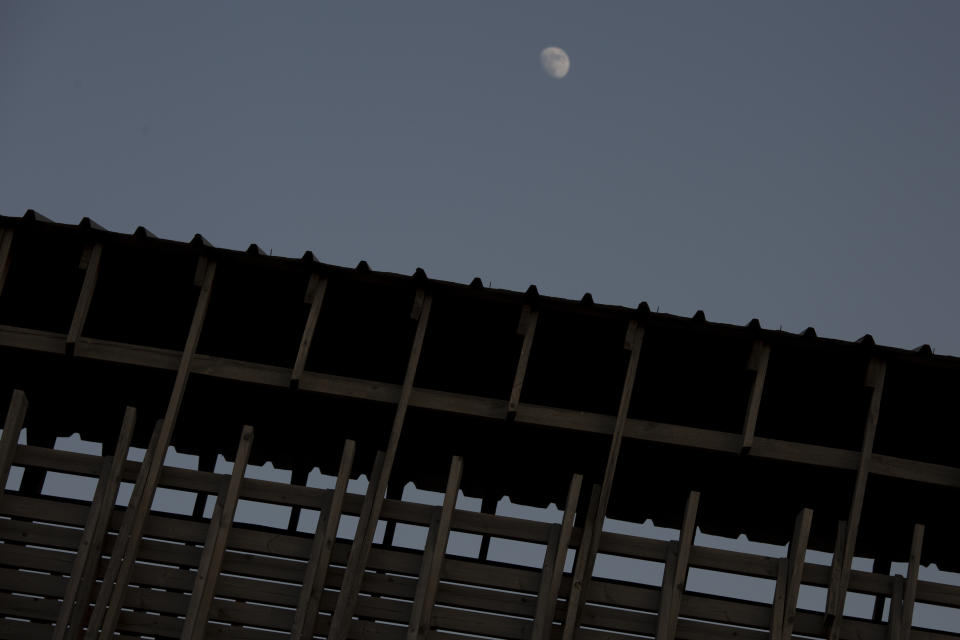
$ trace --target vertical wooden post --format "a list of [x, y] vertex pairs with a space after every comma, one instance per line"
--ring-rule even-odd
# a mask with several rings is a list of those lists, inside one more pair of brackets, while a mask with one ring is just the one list
[[885, 363], [877, 358], [872, 358], [867, 367], [865, 386], [871, 389], [871, 393], [855, 487], [850, 509], [842, 555], [839, 580], [831, 583], [828, 593], [827, 610], [827, 622], [829, 629], [828, 640], [838, 640], [848, 586], [852, 560], [856, 543], [859, 523], [869, 471], [885, 377]]
[[785, 605], [788, 576], [788, 562], [786, 558], [779, 558], [778, 565], [774, 597], [771, 615], [770, 634], [770, 640], [782, 640]]
[[291, 374], [290, 385], [295, 388], [299, 385], [299, 381], [302, 376], [309, 353], [326, 290], [327, 284], [327, 279], [321, 277], [317, 274], [311, 274], [305, 295], [304, 302], [310, 305], [309, 311], [301, 339], [294, 367]]
[[517, 331], [523, 338], [521, 349], [508, 403], [507, 412], [508, 417], [514, 415], [518, 409], [523, 384], [527, 368], [538, 319], [538, 312], [531, 308], [530, 304], [525, 304], [522, 309]]
[[123, 469], [136, 424], [136, 409], [127, 406], [114, 454], [105, 458], [82, 538], [76, 554], [67, 588], [55, 627], [54, 640], [79, 637], [83, 617], [88, 610], [90, 593], [96, 577], [96, 571], [110, 519], [122, 479]]
[[441, 568], [447, 545], [451, 522], [456, 503], [462, 474], [463, 462], [461, 456], [455, 456], [452, 460], [442, 506], [439, 512], [434, 514], [424, 551], [407, 633], [407, 640], [425, 640], [430, 628], [433, 607], [435, 602]]
[[[904, 588], [902, 612], [900, 623], [902, 640], [910, 640], [918, 578], [924, 531], [924, 525], [916, 523], [913, 532], [907, 576]], [[893, 624], [892, 619], [889, 624]]]
[[791, 639], [796, 619], [796, 611], [812, 520], [813, 513], [811, 509], [804, 507], [797, 516], [787, 558], [787, 571], [782, 628], [779, 636], [785, 640]]
[[696, 527], [696, 517], [700, 494], [692, 490], [688, 498], [681, 528], [679, 541], [671, 545], [661, 591], [661, 600], [658, 617], [657, 640], [674, 640], [682, 597], [686, 582], [690, 555]]
[[[583, 603], [583, 598], [592, 573], [604, 521], [610, 497], [624, 431], [632, 396], [644, 333], [644, 328], [634, 319], [628, 323], [624, 344], [624, 348], [630, 352], [616, 420], [598, 501], [598, 507], [593, 516], [596, 520], [593, 526], [594, 535], [584, 539], [589, 545], [581, 544], [578, 555], [584, 554], [585, 566], [581, 582], [574, 582], [568, 602], [568, 607], [575, 604], [576, 608], [572, 611], [568, 609], [567, 618], [568, 628], [564, 628], [564, 640], [571, 640], [579, 624], [579, 618]], [[570, 627], [571, 621], [574, 626]]]
[[2, 294], [3, 288], [9, 269], [11, 254], [11, 250], [13, 235], [13, 230], [9, 229], [0, 229], [0, 294]]
[[318, 520], [291, 633], [292, 640], [309, 640], [313, 635], [316, 620], [340, 521], [344, 497], [352, 468], [355, 451], [355, 441], [346, 440], [332, 497], [324, 504]]
[[99, 273], [99, 268], [102, 251], [102, 244], [98, 243], [85, 250], [80, 266], [85, 272], [82, 286], [69, 330], [66, 339], [66, 354], [72, 355], [77, 341], [81, 335], [88, 314]]
[[216, 584], [222, 564], [223, 556], [237, 506], [241, 485], [252, 445], [253, 435], [253, 428], [247, 424], [243, 429], [234, 463], [234, 467], [225, 492], [219, 495], [209, 527], [181, 635], [181, 640], [202, 640], [205, 634], [209, 611], [213, 598]]
[[[98, 626], [103, 622], [103, 636], [108, 637], [113, 634], [116, 621], [138, 550], [145, 522], [152, 503], [166, 452], [170, 442], [182, 402], [190, 371], [190, 367], [198, 344], [211, 293], [216, 265], [214, 261], [201, 257], [198, 263], [198, 273], [201, 287], [191, 324], [165, 414], [157, 432], [154, 455], [145, 458], [137, 484], [140, 494], [135, 502], [132, 498], [123, 524], [128, 536], [118, 537], [103, 585], [92, 615], [85, 638], [91, 640], [97, 637]], [[108, 608], [114, 611], [110, 616], [105, 615]]]
[[[593, 485], [592, 491], [579, 546], [577, 550], [570, 592], [567, 598], [567, 606], [562, 635], [563, 640], [572, 640], [576, 635], [584, 602], [589, 573], [593, 571], [593, 558], [590, 558], [589, 550], [592, 546], [592, 538], [601, 536], [602, 530], [602, 520], [597, 518], [601, 489], [599, 485]], [[599, 520], [601, 529], [596, 528]]]
[[4, 423], [3, 432], [0, 438], [0, 499], [4, 495], [9, 475], [15, 455], [20, 432], [22, 428], [28, 406], [28, 402], [25, 394], [22, 390], [14, 389]]
[[421, 290], [416, 298], [411, 316], [418, 321], [405, 376], [381, 470], [371, 481], [358, 524], [357, 533], [349, 554], [347, 567], [342, 586], [330, 624], [328, 640], [345, 640], [350, 627], [358, 595], [380, 514], [406, 414], [419, 361], [432, 302], [432, 297]]
[[741, 441], [741, 450], [746, 451], [752, 447], [758, 414], [763, 391], [770, 353], [769, 345], [758, 339], [753, 342], [748, 363], [748, 370], [754, 373], [753, 382], [749, 394]]
[[544, 558], [540, 587], [538, 595], [531, 640], [549, 640], [554, 620], [556, 605], [573, 527], [576, 508], [578, 503], [582, 484], [582, 476], [576, 473], [572, 478], [563, 514], [562, 523], [552, 529], [551, 536], [555, 536], [555, 544], [549, 546]]

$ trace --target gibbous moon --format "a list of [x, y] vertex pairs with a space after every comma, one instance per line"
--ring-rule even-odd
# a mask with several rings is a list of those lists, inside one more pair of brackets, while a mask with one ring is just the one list
[[553, 78], [560, 79], [568, 74], [570, 66], [570, 60], [565, 51], [558, 47], [551, 46], [543, 49], [540, 54], [540, 60], [543, 67], [547, 74]]

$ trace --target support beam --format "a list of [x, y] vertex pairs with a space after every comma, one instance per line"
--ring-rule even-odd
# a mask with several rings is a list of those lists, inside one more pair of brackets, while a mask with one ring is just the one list
[[298, 388], [306, 364], [326, 290], [328, 280], [316, 274], [311, 274], [305, 295], [304, 302], [310, 306], [294, 367], [292, 371], [289, 384], [293, 388]]
[[354, 440], [346, 440], [343, 451], [334, 490], [330, 500], [323, 505], [317, 524], [291, 633], [292, 640], [308, 640], [313, 637], [316, 618], [318, 614], [320, 601], [324, 588], [340, 521], [345, 494], [353, 464], [356, 446]]
[[9, 229], [0, 229], [0, 294], [2, 294], [3, 288], [9, 269], [13, 236], [13, 230]]
[[[98, 627], [103, 623], [103, 638], [112, 636], [140, 544], [145, 523], [152, 503], [162, 467], [165, 454], [170, 443], [183, 398], [193, 359], [202, 329], [211, 293], [216, 263], [201, 256], [198, 265], [198, 275], [202, 283], [194, 313], [165, 414], [157, 432], [154, 454], [150, 457], [149, 462], [145, 459], [138, 482], [139, 495], [137, 501], [131, 500], [124, 522], [125, 536], [123, 531], [117, 540], [104, 582], [88, 627], [86, 639], [91, 640], [97, 637]], [[106, 615], [108, 607], [112, 614]]]
[[812, 522], [813, 511], [805, 507], [796, 517], [793, 534], [788, 552], [786, 581], [782, 626], [778, 636], [784, 640], [791, 640], [796, 619], [797, 606], [803, 571]]
[[430, 630], [433, 608], [435, 603], [443, 559], [446, 551], [452, 517], [455, 509], [462, 474], [463, 462], [461, 456], [455, 456], [452, 460], [441, 510], [434, 514], [423, 553], [421, 565], [407, 633], [407, 640], [425, 640]]
[[741, 451], [748, 451], [753, 445], [757, 419], [764, 386], [770, 352], [770, 346], [761, 340], [754, 340], [748, 362], [748, 371], [753, 372], [753, 380], [749, 394], [741, 441]]
[[507, 416], [511, 417], [515, 415], [518, 407], [534, 338], [539, 313], [526, 303], [522, 309], [517, 331], [518, 335], [523, 335], [522, 345], [507, 407]]
[[687, 501], [679, 541], [670, 544], [666, 563], [661, 591], [661, 600], [658, 617], [656, 640], [675, 640], [681, 602], [686, 582], [692, 545], [696, 527], [696, 517], [700, 493], [692, 490]]
[[76, 343], [82, 333], [92, 300], [99, 273], [99, 269], [102, 252], [102, 244], [98, 243], [85, 249], [81, 262], [80, 267], [85, 270], [84, 279], [67, 337], [66, 342], [66, 355], [73, 355]]
[[4, 495], [17, 446], [20, 433], [25, 419], [28, 403], [25, 393], [18, 388], [13, 391], [4, 423], [3, 432], [0, 438], [0, 499]]
[[371, 481], [359, 520], [356, 534], [348, 559], [347, 569], [330, 625], [328, 640], [345, 640], [350, 627], [361, 583], [378, 522], [410, 399], [432, 304], [432, 297], [421, 292], [415, 299], [412, 315], [417, 318], [417, 326], [405, 375], [391, 430], [382, 468]]
[[843, 546], [839, 580], [832, 584], [828, 592], [827, 621], [829, 628], [829, 640], [839, 640], [840, 628], [850, 576], [852, 560], [854, 554], [867, 480], [869, 474], [872, 454], [884, 384], [886, 364], [878, 358], [872, 358], [868, 364], [865, 379], [865, 386], [871, 389], [870, 401], [866, 421], [858, 471], [847, 524], [845, 540]]
[[918, 578], [924, 533], [924, 524], [915, 524], [913, 533], [906, 580], [904, 587], [902, 612], [900, 621], [901, 635], [902, 640], [910, 640], [917, 589]]
[[576, 508], [579, 500], [582, 483], [582, 476], [576, 473], [572, 478], [564, 510], [561, 525], [551, 528], [551, 539], [545, 554], [535, 614], [531, 640], [550, 640], [557, 602], [574, 523]]
[[81, 633], [82, 621], [89, 608], [91, 591], [96, 579], [96, 573], [110, 518], [122, 480], [123, 469], [136, 424], [136, 409], [127, 406], [114, 454], [104, 459], [102, 469], [84, 531], [75, 557], [68, 584], [57, 620], [53, 640], [77, 639]]
[[593, 538], [599, 538], [602, 532], [602, 520], [601, 529], [597, 529], [599, 503], [601, 490], [600, 486], [595, 484], [592, 490], [583, 530], [576, 556], [570, 591], [567, 600], [567, 606], [562, 635], [562, 640], [573, 640], [578, 630], [585, 597], [587, 579], [593, 568], [593, 560], [590, 556], [589, 549], [594, 547]]
[[[578, 626], [583, 602], [582, 598], [592, 575], [595, 558], [599, 545], [599, 540], [609, 501], [633, 392], [644, 333], [643, 327], [635, 320], [631, 320], [628, 324], [623, 347], [630, 352], [617, 415], [600, 492], [593, 530], [597, 533], [589, 539], [589, 545], [582, 545], [578, 552], [578, 558], [584, 552], [585, 569], [582, 579], [579, 584], [575, 582], [571, 592], [569, 603], [576, 603], [577, 608], [572, 618]], [[578, 627], [572, 627], [569, 632], [564, 630], [564, 640], [570, 640]], [[571, 619], [571, 612], [568, 611], [568, 623]]]
[[220, 573], [228, 536], [232, 525], [239, 497], [240, 487], [248, 461], [253, 439], [253, 427], [246, 425], [243, 429], [229, 482], [224, 493], [219, 495], [209, 527], [187, 611], [180, 640], [202, 640], [205, 636], [210, 606], [212, 602], [217, 579]]

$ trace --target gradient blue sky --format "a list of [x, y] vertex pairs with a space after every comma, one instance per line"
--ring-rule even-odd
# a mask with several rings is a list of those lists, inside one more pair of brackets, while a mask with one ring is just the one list
[[[120, 3], [4, 2], [0, 7], [0, 212], [16, 216], [31, 207], [58, 221], [77, 223], [85, 215], [114, 230], [130, 232], [141, 223], [163, 237], [185, 240], [198, 231], [220, 247], [244, 248], [253, 241], [277, 254], [298, 256], [310, 248], [325, 262], [349, 265], [366, 258], [373, 268], [410, 273], [419, 265], [432, 277], [465, 282], [476, 275], [498, 287], [521, 289], [535, 282], [543, 293], [577, 298], [589, 290], [599, 302], [635, 305], [642, 299], [664, 311], [688, 315], [702, 307], [710, 320], [743, 323], [756, 316], [768, 327], [797, 331], [813, 324], [821, 335], [853, 339], [869, 331], [882, 343], [908, 347], [930, 342], [938, 353], [960, 354], [957, 236], [960, 178], [960, 2], [839, 3], [581, 2]], [[566, 48], [573, 65], [565, 80], [550, 79], [539, 67], [538, 53], [548, 44]]]

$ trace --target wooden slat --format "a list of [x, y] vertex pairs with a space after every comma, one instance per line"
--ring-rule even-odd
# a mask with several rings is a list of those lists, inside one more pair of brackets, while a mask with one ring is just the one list
[[11, 395], [11, 399], [5, 419], [2, 436], [0, 436], [0, 499], [4, 495], [11, 468], [17, 448], [18, 441], [25, 417], [28, 405], [25, 393], [19, 389], [15, 389]]
[[410, 399], [432, 305], [432, 296], [424, 295], [421, 303], [414, 304], [418, 313], [417, 326], [388, 442], [381, 469], [371, 481], [360, 517], [354, 543], [351, 550], [346, 578], [330, 623], [329, 640], [345, 640], [351, 624], [363, 575], [378, 522]]
[[66, 350], [68, 354], [73, 354], [76, 342], [82, 333], [92, 300], [98, 277], [103, 245], [96, 242], [89, 250], [89, 256], [86, 260], [84, 279], [66, 340]]
[[812, 522], [812, 509], [804, 508], [797, 516], [787, 558], [787, 570], [782, 627], [779, 631], [779, 636], [773, 636], [789, 640], [792, 636], [796, 620], [796, 614], [798, 598], [803, 575], [803, 570]]
[[552, 630], [558, 596], [573, 527], [576, 508], [578, 503], [582, 484], [582, 476], [576, 473], [572, 478], [560, 526], [553, 529], [557, 538], [551, 540], [554, 544], [548, 543], [548, 550], [544, 558], [540, 588], [538, 594], [531, 640], [549, 640]]
[[299, 347], [294, 367], [290, 379], [290, 384], [293, 388], [298, 386], [304, 370], [309, 353], [326, 290], [327, 284], [327, 279], [313, 273], [309, 280], [304, 302], [309, 304], [310, 306]]
[[[924, 533], [924, 524], [915, 524], [913, 532], [906, 582], [904, 586], [903, 603], [900, 623], [902, 640], [909, 640], [911, 632], [917, 589], [920, 562]], [[891, 625], [896, 623], [890, 617]]]
[[[578, 558], [583, 551], [585, 564], [583, 576], [575, 590], [579, 591], [585, 589], [591, 578], [602, 529], [611, 493], [634, 387], [644, 333], [644, 328], [634, 319], [628, 323], [623, 347], [630, 352], [613, 433], [600, 492], [593, 530], [597, 534], [590, 537], [588, 545], [578, 550]], [[571, 593], [571, 601], [577, 604], [572, 617], [568, 614], [567, 620], [576, 625], [583, 600]], [[572, 640], [566, 635], [576, 633], [577, 627], [572, 626], [569, 632], [564, 628], [564, 640]]]
[[78, 547], [54, 633], [54, 640], [79, 637], [83, 617], [88, 610], [92, 590], [108, 524], [122, 479], [122, 473], [136, 424], [137, 409], [127, 406], [114, 454], [104, 460], [102, 473], [97, 486], [84, 531]]
[[317, 525], [293, 624], [291, 635], [294, 640], [307, 640], [313, 637], [314, 628], [339, 525], [344, 498], [352, 467], [355, 453], [355, 441], [346, 440], [334, 490], [330, 499], [324, 503]]
[[905, 579], [901, 576], [893, 576], [892, 594], [891, 595], [886, 636], [887, 640], [902, 640], [903, 600], [905, 588]]
[[688, 498], [681, 528], [679, 541], [671, 545], [671, 553], [668, 559], [669, 572], [665, 568], [657, 625], [657, 640], [673, 640], [676, 636], [678, 615], [681, 608], [681, 602], [686, 582], [691, 550], [696, 527], [696, 517], [700, 493], [692, 490]]
[[452, 460], [442, 506], [439, 512], [435, 514], [435, 520], [432, 524], [423, 553], [423, 562], [420, 572], [408, 627], [407, 640], [424, 640], [429, 632], [441, 569], [447, 545], [452, 517], [456, 504], [462, 474], [463, 462], [461, 456], [454, 456]]
[[0, 229], [0, 294], [2, 294], [4, 285], [9, 269], [11, 254], [11, 249], [13, 237], [13, 230], [9, 229]]
[[[200, 337], [211, 293], [216, 266], [214, 261], [201, 258], [198, 262], [198, 274], [202, 274], [202, 283], [188, 334], [164, 417], [158, 430], [154, 453], [141, 469], [143, 473], [137, 484], [143, 484], [137, 503], [131, 499], [127, 514], [130, 518], [127, 537], [122, 538], [121, 554], [114, 555], [111, 560], [108, 576], [116, 580], [115, 584], [101, 590], [91, 618], [86, 638], [93, 640], [98, 626], [103, 622], [103, 635], [107, 637], [113, 634], [127, 583], [137, 552], [146, 518], [151, 506], [163, 464], [165, 453], [170, 443], [183, 398], [190, 371], [191, 362]], [[109, 592], [109, 602], [103, 597]], [[108, 607], [113, 613], [107, 613]]]
[[524, 305], [521, 312], [521, 317], [517, 329], [517, 333], [523, 336], [521, 349], [507, 406], [508, 415], [515, 414], [518, 408], [529, 359], [538, 319], [538, 312], [529, 305]]
[[211, 603], [213, 599], [216, 582], [220, 572], [228, 536], [230, 532], [239, 498], [240, 486], [248, 461], [253, 439], [253, 428], [247, 424], [243, 429], [238, 447], [233, 469], [225, 494], [219, 495], [210, 524], [181, 635], [181, 640], [200, 640], [204, 637]]
[[770, 640], [782, 640], [782, 633], [785, 610], [786, 591], [788, 578], [788, 566], [787, 559], [781, 558], [778, 562], [778, 567], [770, 625]]
[[749, 450], [753, 445], [754, 437], [759, 409], [763, 391], [770, 353], [770, 346], [761, 340], [755, 340], [752, 346], [748, 364], [748, 370], [754, 373], [754, 377], [749, 394], [747, 407], [742, 434], [741, 450]]
[[577, 635], [588, 585], [588, 572], [592, 572], [593, 560], [590, 556], [590, 550], [593, 546], [593, 537], [599, 537], [602, 530], [602, 521], [599, 529], [597, 529], [599, 503], [601, 489], [599, 485], [593, 485], [590, 501], [579, 546], [576, 553], [574, 569], [571, 585], [568, 597], [562, 635], [563, 640], [572, 640]]
[[872, 358], [868, 364], [865, 379], [865, 387], [872, 389], [866, 421], [858, 471], [848, 519], [841, 563], [839, 580], [831, 585], [827, 600], [827, 620], [829, 628], [828, 640], [839, 640], [841, 624], [848, 586], [851, 567], [856, 542], [866, 486], [869, 474], [872, 454], [884, 384], [886, 364], [878, 358]]

